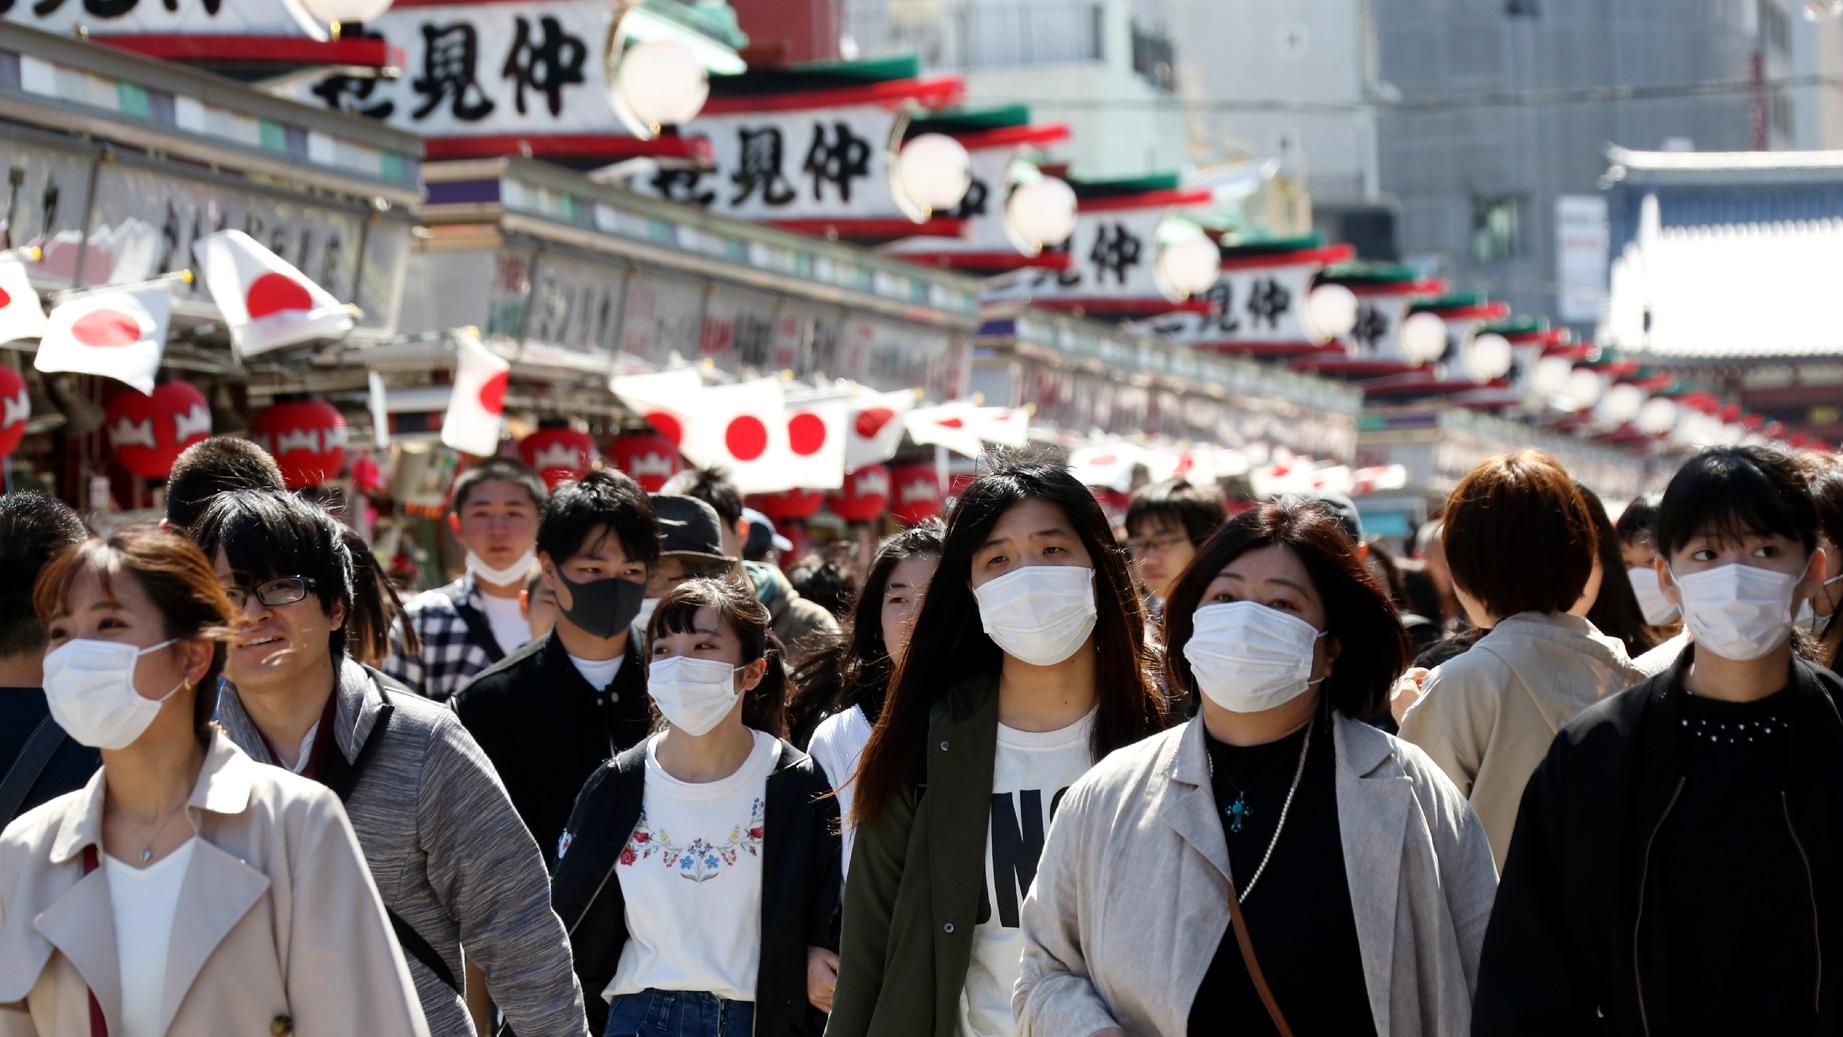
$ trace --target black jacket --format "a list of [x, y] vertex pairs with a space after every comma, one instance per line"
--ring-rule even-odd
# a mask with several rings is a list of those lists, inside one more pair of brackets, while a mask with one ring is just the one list
[[571, 661], [554, 630], [548, 637], [530, 643], [482, 673], [451, 700], [461, 720], [494, 765], [514, 805], [542, 851], [546, 866], [554, 870], [558, 840], [583, 784], [600, 764], [644, 739], [653, 725], [638, 639], [630, 637], [622, 665], [608, 689], [597, 693]]
[[[825, 773], [813, 760], [783, 740], [778, 764], [767, 780], [764, 814], [760, 964], [754, 1006], [754, 1034], [760, 1037], [818, 1037], [826, 1019], [807, 999], [807, 947], [816, 945], [836, 950], [841, 848], [836, 831], [839, 813]], [[553, 906], [568, 930], [592, 1034], [606, 1029], [608, 1004], [601, 995], [612, 980], [628, 937], [623, 894], [614, 869], [643, 807], [646, 749], [638, 745], [598, 769], [583, 788], [569, 820], [567, 851], [558, 862], [553, 885]]]
[[[1562, 728], [1525, 790], [1482, 954], [1474, 1006], [1473, 1034], [1483, 1037], [1549, 1034], [1662, 1034], [1667, 1031], [1657, 992], [1671, 988], [1667, 956], [1657, 952], [1661, 930], [1643, 913], [1653, 840], [1674, 804], [1683, 779], [1678, 752], [1684, 680], [1694, 649], [1686, 649], [1671, 670], [1589, 708]], [[1793, 697], [1785, 815], [1806, 859], [1814, 894], [1814, 930], [1805, 919], [1787, 926], [1784, 941], [1773, 946], [1731, 948], [1734, 956], [1817, 957], [1810, 1033], [1837, 1034], [1843, 1026], [1843, 942], [1835, 886], [1826, 883], [1843, 862], [1832, 836], [1843, 805], [1843, 721], [1837, 712], [1843, 681], [1829, 671], [1795, 660], [1789, 692]], [[1750, 881], [1747, 875], [1710, 874], [1707, 879], [1710, 896], [1720, 896], [1725, 885]], [[1827, 948], [1836, 960], [1822, 961]]]
[[[99, 751], [81, 744], [62, 733], [57, 747], [27, 790], [15, 816], [0, 816], [1, 829], [17, 816], [61, 795], [84, 787], [100, 765]], [[0, 777], [8, 776], [42, 722], [56, 729], [56, 722], [51, 720], [47, 699], [43, 689], [34, 687], [0, 688]]]

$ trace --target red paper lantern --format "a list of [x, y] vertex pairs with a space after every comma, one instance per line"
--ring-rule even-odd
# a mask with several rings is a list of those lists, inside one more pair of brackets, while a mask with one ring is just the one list
[[827, 497], [827, 502], [832, 512], [848, 522], [872, 522], [887, 511], [891, 494], [891, 472], [885, 465], [875, 464], [847, 474], [840, 491]]
[[890, 512], [901, 522], [912, 525], [940, 515], [942, 510], [942, 497], [935, 466], [929, 463], [889, 465], [890, 483]]
[[16, 450], [24, 436], [30, 412], [29, 396], [23, 378], [10, 365], [0, 364], [0, 456], [9, 455]]
[[273, 455], [289, 490], [317, 486], [339, 475], [343, 468], [347, 429], [344, 419], [334, 406], [322, 400], [300, 400], [273, 404], [255, 415], [250, 424], [250, 438]]
[[593, 467], [598, 455], [594, 439], [587, 433], [565, 425], [542, 428], [523, 438], [518, 445], [519, 454], [526, 464], [539, 471], [549, 487], [554, 489], [563, 482], [579, 479]]
[[677, 447], [670, 439], [653, 432], [622, 434], [608, 444], [608, 459], [613, 466], [633, 478], [649, 493], [657, 493], [670, 478], [683, 469], [683, 463]]
[[1109, 489], [1090, 487], [1091, 491], [1102, 508], [1111, 525], [1118, 526], [1124, 522], [1126, 513], [1131, 503], [1131, 494]]
[[171, 381], [157, 386], [151, 395], [128, 388], [115, 394], [106, 406], [106, 425], [116, 458], [126, 470], [145, 478], [162, 479], [168, 475], [175, 460], [185, 448], [208, 437], [211, 430], [210, 410], [205, 396], [197, 387], [182, 381]]
[[786, 521], [805, 521], [818, 512], [825, 501], [825, 495], [819, 491], [794, 489], [778, 493], [753, 495], [748, 498], [749, 505], [760, 511], [777, 524]]

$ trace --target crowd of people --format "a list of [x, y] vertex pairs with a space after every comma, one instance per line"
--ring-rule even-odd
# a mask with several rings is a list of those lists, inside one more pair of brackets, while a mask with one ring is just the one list
[[1171, 1037], [1186, 1035], [1843, 1033], [1843, 970], [1824, 967], [1824, 947], [1842, 946], [1843, 809], [1843, 623], [1843, 459], [1742, 446], [1707, 449], [1617, 517], [1546, 454], [1525, 450], [1481, 463], [1401, 551], [1364, 536], [1359, 509], [1336, 493], [1230, 504], [1216, 488], [1172, 480], [1136, 493], [1119, 528], [1060, 460], [1038, 453], [994, 454], [948, 510], [855, 557], [850, 547], [776, 564], [791, 545], [716, 471], [688, 471], [651, 495], [623, 473], [601, 469], [553, 489], [517, 460], [490, 458], [455, 479], [446, 516], [466, 563], [457, 581], [405, 599], [363, 541], [321, 502], [285, 490], [275, 462], [249, 441], [219, 436], [189, 448], [168, 480], [166, 521], [92, 535], [65, 505], [35, 494], [0, 499], [0, 1037], [161, 1037], [184, 1034], [879, 1037]]

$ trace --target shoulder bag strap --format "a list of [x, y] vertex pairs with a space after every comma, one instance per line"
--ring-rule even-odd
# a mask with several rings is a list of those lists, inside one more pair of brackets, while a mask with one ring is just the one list
[[[87, 990], [91, 1037], [109, 1037], [109, 1032], [105, 1016], [97, 998], [92, 990]], [[95, 845], [86, 846], [83, 852], [83, 874], [87, 875], [97, 870], [100, 866], [100, 856]]]
[[465, 625], [472, 640], [486, 652], [490, 662], [497, 663], [505, 658], [505, 653], [485, 616], [471, 604], [464, 590], [464, 584], [457, 584], [446, 590], [446, 596]]
[[1229, 879], [1228, 898], [1232, 929], [1250, 980], [1280, 1037], [1294, 1037], [1262, 972], [1251, 941], [1240, 905], [1240, 897], [1232, 879]]
[[40, 722], [28, 738], [19, 755], [0, 781], [0, 827], [13, 819], [67, 736], [48, 714]]

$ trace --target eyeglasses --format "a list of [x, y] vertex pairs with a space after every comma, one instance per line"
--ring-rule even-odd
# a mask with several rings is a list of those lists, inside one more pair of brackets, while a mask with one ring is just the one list
[[1188, 541], [1188, 537], [1180, 534], [1169, 534], [1155, 537], [1129, 539], [1126, 543], [1131, 554], [1135, 556], [1142, 556], [1170, 550]]
[[243, 610], [252, 594], [265, 607], [278, 607], [302, 601], [317, 584], [313, 579], [301, 576], [274, 578], [258, 585], [252, 589], [239, 586], [229, 586], [224, 589], [234, 609]]

